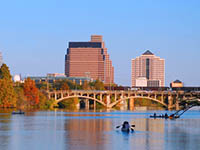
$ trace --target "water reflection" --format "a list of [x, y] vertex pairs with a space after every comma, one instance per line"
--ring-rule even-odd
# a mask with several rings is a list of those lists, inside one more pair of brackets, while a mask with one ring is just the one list
[[10, 115], [6, 113], [0, 113], [0, 150], [1, 148], [4, 149], [8, 149], [8, 144], [10, 140], [9, 132], [10, 130]]
[[[104, 132], [108, 132], [112, 130], [112, 122], [105, 119], [95, 119], [96, 116], [103, 116], [99, 114], [71, 114], [72, 117], [73, 116], [78, 116], [81, 118], [77, 119], [67, 119], [66, 118], [64, 127], [67, 132], [66, 136], [66, 140], [65, 145], [66, 143], [66, 149], [73, 150], [77, 149], [86, 150], [93, 150], [104, 149], [104, 145], [106, 145], [108, 141], [108, 136], [104, 135]], [[89, 117], [93, 116], [93, 118], [87, 119], [84, 118], [89, 116]], [[68, 114], [64, 116], [69, 116], [70, 114]]]
[[179, 119], [181, 120], [177, 120], [172, 123], [168, 122], [168, 123], [166, 126], [166, 130], [167, 130], [165, 139], [166, 141], [166, 147], [169, 149], [176, 149], [176, 147], [178, 147], [183, 150], [194, 149], [199, 149], [200, 145], [199, 129], [200, 123], [199, 119]]
[[[200, 146], [200, 139], [199, 135], [200, 131], [200, 118], [197, 114], [200, 112], [191, 112], [187, 114], [181, 119], [174, 120], [156, 119], [149, 119], [148, 117], [151, 112], [88, 112], [62, 112], [57, 111], [53, 112], [31, 112], [24, 115], [14, 115], [12, 116], [8, 113], [0, 113], [0, 150], [11, 150], [15, 149], [26, 150], [44, 149], [53, 150], [88, 150], [133, 149], [144, 150], [167, 149], [171, 150], [178, 149], [186, 150], [191, 149], [197, 150]], [[116, 126], [121, 125], [126, 119], [131, 124], [136, 125], [134, 133], [122, 133], [120, 129], [116, 129]]]

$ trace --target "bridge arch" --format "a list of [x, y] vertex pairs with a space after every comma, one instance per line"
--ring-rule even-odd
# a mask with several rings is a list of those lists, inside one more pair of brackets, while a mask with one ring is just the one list
[[114, 102], [109, 105], [110, 109], [111, 108], [116, 105], [122, 101], [126, 100], [127, 99], [132, 99], [133, 98], [134, 99], [139, 98], [143, 98], [148, 99], [152, 101], [156, 102], [162, 105], [167, 108], [168, 107], [167, 104], [166, 104], [163, 102], [154, 98], [147, 97], [141, 96], [132, 96], [130, 97], [125, 97]]
[[56, 103], [58, 103], [64, 100], [72, 98], [82, 98], [92, 100], [97, 102], [103, 105], [104, 106], [105, 106], [107, 105], [103, 102], [95, 98], [90, 97], [86, 96], [75, 95], [73, 96], [69, 96], [61, 98], [56, 100]]

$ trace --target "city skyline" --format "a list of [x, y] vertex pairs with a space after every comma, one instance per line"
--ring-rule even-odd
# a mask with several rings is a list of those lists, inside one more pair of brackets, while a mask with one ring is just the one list
[[83, 41], [92, 34], [96, 34], [103, 35], [112, 61], [115, 68], [115, 82], [120, 85], [131, 85], [131, 59], [137, 57], [143, 52], [148, 49], [166, 60], [166, 86], [176, 79], [183, 81], [185, 86], [199, 86], [200, 82], [198, 66], [200, 63], [199, 56], [200, 54], [199, 47], [200, 32], [199, 27], [200, 23], [199, 19], [200, 9], [199, 11], [200, 2], [195, 0], [187, 1], [143, 1], [145, 0], [124, 2], [108, 1], [102, 0], [101, 3], [87, 1], [71, 2], [61, 1], [59, 4], [54, 1], [40, 1], [28, 2], [21, 0], [19, 1], [10, 3], [6, 1], [1, 2], [0, 9], [0, 13], [5, 15], [0, 16], [1, 23], [0, 26], [0, 50], [3, 54], [4, 61], [10, 68], [12, 74], [22, 74], [23, 76], [34, 75], [45, 75], [52, 72], [64, 73], [64, 57], [67, 47], [68, 41]]

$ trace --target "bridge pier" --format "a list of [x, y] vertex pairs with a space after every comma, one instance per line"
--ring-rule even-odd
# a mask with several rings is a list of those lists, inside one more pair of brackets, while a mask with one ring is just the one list
[[173, 97], [174, 96], [170, 95], [168, 97], [168, 110], [172, 109], [173, 101]]
[[93, 109], [96, 110], [96, 101], [92, 101], [94, 102], [93, 105]]
[[130, 98], [129, 103], [129, 108], [130, 110], [134, 110], [134, 98]]
[[110, 95], [107, 95], [106, 98], [106, 102], [107, 108], [109, 106], [110, 102]]
[[115, 91], [114, 101], [117, 101], [117, 93]]
[[103, 96], [101, 92], [100, 95], [100, 101], [103, 101]]
[[54, 95], [55, 100], [57, 100], [57, 93], [55, 93], [55, 97]]
[[129, 107], [126, 106], [128, 106], [127, 102], [127, 98], [126, 100], [123, 94], [120, 96], [120, 99], [124, 99], [120, 102], [120, 109], [125, 110]]
[[164, 103], [164, 94], [162, 94], [161, 97], [161, 102]]
[[179, 95], [177, 93], [175, 105], [176, 110], [180, 110], [179, 103]]
[[89, 99], [85, 99], [85, 109], [88, 110], [89, 110]]
[[176, 104], [176, 110], [180, 110], [180, 108], [178, 100], [177, 99], [175, 106]]

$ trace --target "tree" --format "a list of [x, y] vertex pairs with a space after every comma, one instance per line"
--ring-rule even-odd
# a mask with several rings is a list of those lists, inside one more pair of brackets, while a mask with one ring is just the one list
[[94, 83], [94, 86], [95, 90], [105, 90], [104, 87], [104, 83], [97, 79]]
[[77, 105], [79, 104], [79, 100], [76, 96], [76, 98], [73, 98], [67, 99], [59, 103], [58, 104], [60, 108], [73, 109], [71, 110], [77, 109]]
[[10, 73], [9, 67], [5, 64], [3, 64], [0, 69], [0, 78], [3, 79], [9, 80], [12, 81], [12, 77]]
[[27, 100], [29, 106], [36, 106], [39, 102], [39, 93], [38, 89], [37, 89], [34, 81], [29, 78], [28, 77], [25, 81], [24, 86], [24, 95], [26, 96], [26, 100]]
[[48, 99], [46, 93], [40, 92], [39, 93], [39, 108], [42, 109], [47, 109], [51, 108], [51, 107], [55, 101], [54, 99]]
[[0, 69], [0, 107], [16, 107], [16, 100], [17, 102], [16, 94], [14, 90], [12, 79], [12, 77], [9, 70], [8, 66], [5, 64], [3, 64]]
[[19, 86], [16, 86], [14, 87], [17, 99], [17, 108], [24, 109], [26, 105], [26, 96], [25, 98], [24, 93], [23, 86], [22, 88], [19, 84]]
[[90, 89], [89, 86], [88, 82], [86, 81], [85, 80], [82, 86], [82, 89], [85, 90], [89, 90]]
[[69, 87], [67, 83], [65, 81], [61, 86], [61, 90], [69, 90]]

